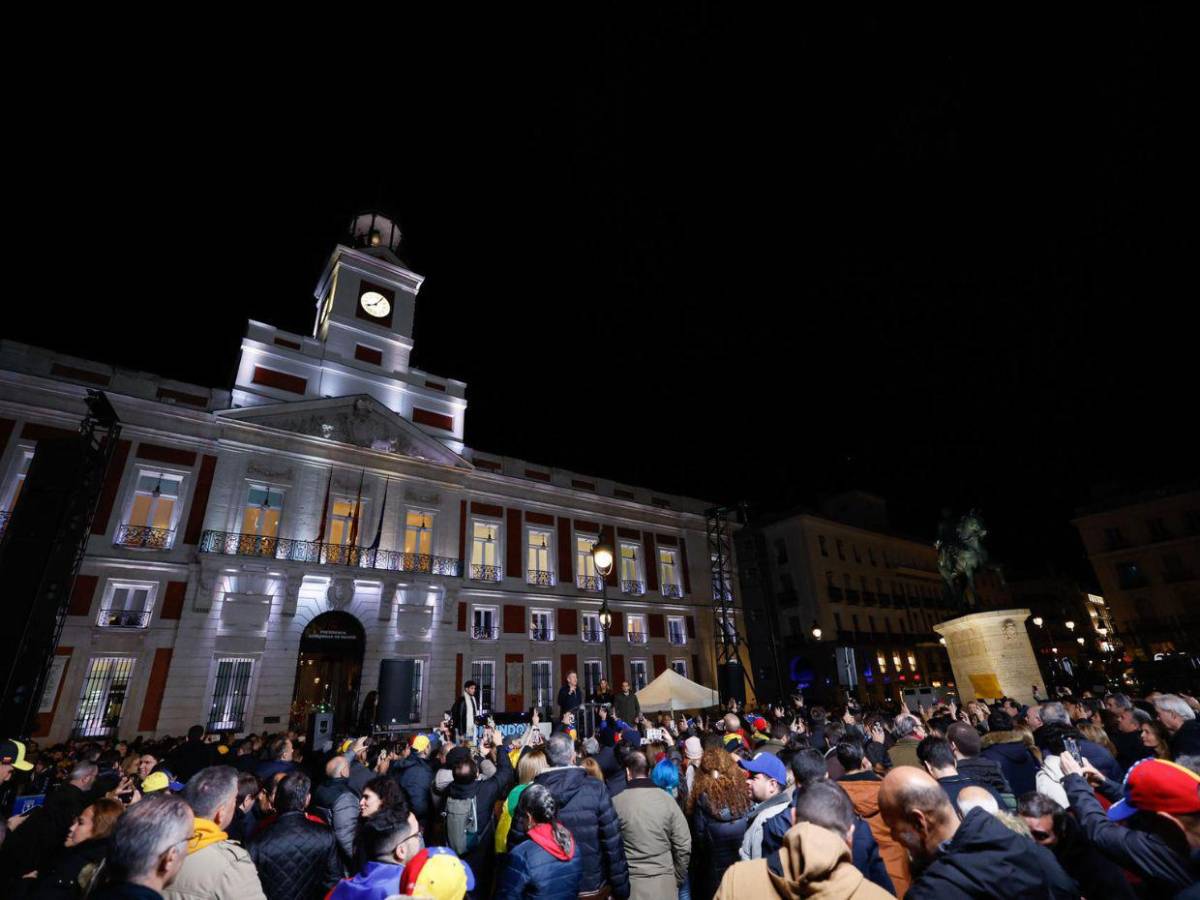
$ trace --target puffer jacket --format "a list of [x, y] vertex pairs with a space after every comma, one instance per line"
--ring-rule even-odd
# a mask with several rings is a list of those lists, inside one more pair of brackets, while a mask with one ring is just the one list
[[507, 900], [518, 898], [535, 897], [541, 900], [575, 900], [579, 892], [583, 869], [583, 861], [572, 839], [568, 852], [564, 851], [551, 840], [547, 840], [548, 826], [539, 826], [532, 835], [509, 854], [501, 871], [495, 896]]
[[350, 788], [346, 778], [332, 778], [321, 785], [312, 795], [312, 805], [331, 826], [344, 864], [349, 865], [355, 859], [355, 840], [360, 812], [359, 799]]
[[[618, 819], [605, 786], [579, 766], [552, 767], [538, 775], [533, 781], [550, 790], [559, 807], [559, 820], [573, 835], [583, 866], [580, 893], [594, 891], [607, 884], [615, 898], [623, 900], [629, 896], [628, 869]], [[509, 831], [508, 846], [510, 853], [527, 838], [526, 823], [517, 818]]]
[[393, 764], [390, 774], [406, 792], [412, 812], [422, 824], [426, 823], [431, 812], [434, 771], [428, 760], [420, 757], [415, 752]]
[[1026, 793], [1036, 790], [1036, 776], [1040, 766], [1040, 758], [1030, 736], [1023, 732], [1015, 731], [996, 731], [983, 735], [981, 756], [998, 763], [1014, 794], [1018, 797]]
[[856, 812], [868, 825], [878, 845], [879, 853], [894, 887], [896, 896], [903, 898], [911, 882], [908, 853], [904, 846], [892, 837], [891, 831], [884, 822], [879, 807], [878, 796], [882, 780], [870, 771], [847, 776], [836, 783], [846, 791], [853, 804]]
[[291, 811], [282, 814], [273, 822], [255, 834], [248, 845], [249, 853], [258, 870], [263, 890], [268, 900], [308, 900], [321, 897], [340, 880], [341, 868], [337, 846], [332, 830], [308, 819], [303, 812]]
[[908, 892], [909, 900], [976, 900], [980, 898], [1044, 898], [1048, 900], [1076, 900], [1080, 895], [1077, 885], [1063, 870], [1050, 851], [1005, 826], [984, 810], [975, 808], [965, 816], [953, 838], [912, 884]]
[[699, 797], [694, 807], [690, 823], [694, 839], [691, 872], [692, 883], [691, 888], [693, 900], [709, 900], [715, 892], [726, 870], [739, 859], [739, 852], [749, 820], [749, 809], [734, 815], [727, 806], [715, 811], [711, 808], [707, 793]]

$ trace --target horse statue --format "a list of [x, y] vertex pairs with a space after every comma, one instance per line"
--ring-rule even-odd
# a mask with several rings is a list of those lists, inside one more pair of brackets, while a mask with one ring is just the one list
[[988, 562], [988, 554], [981, 541], [988, 533], [979, 512], [974, 507], [955, 523], [949, 510], [943, 510], [943, 517], [938, 529], [938, 537], [934, 544], [938, 554], [938, 569], [952, 595], [961, 603], [965, 600], [970, 606], [975, 606], [975, 573]]

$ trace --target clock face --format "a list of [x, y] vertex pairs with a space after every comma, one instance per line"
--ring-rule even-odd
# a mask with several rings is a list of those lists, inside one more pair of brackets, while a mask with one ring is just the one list
[[360, 298], [360, 304], [362, 308], [366, 313], [375, 318], [383, 318], [387, 317], [391, 309], [391, 304], [387, 297], [376, 291], [368, 290], [363, 293]]

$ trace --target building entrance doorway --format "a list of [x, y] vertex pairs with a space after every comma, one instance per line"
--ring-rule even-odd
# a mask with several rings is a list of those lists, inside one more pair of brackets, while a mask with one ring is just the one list
[[317, 616], [306, 627], [301, 638], [291, 710], [291, 726], [294, 730], [305, 731], [309, 714], [315, 710], [329, 711], [334, 715], [334, 732], [346, 734], [352, 729], [357, 711], [363, 658], [365, 646], [365, 631], [358, 619], [346, 612], [332, 611]]

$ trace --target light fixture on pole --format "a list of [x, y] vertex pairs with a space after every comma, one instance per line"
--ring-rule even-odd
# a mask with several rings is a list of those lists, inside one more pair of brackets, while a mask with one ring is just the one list
[[1040, 629], [1043, 626], [1044, 622], [1043, 618], [1040, 616], [1034, 616], [1032, 619], [1033, 624]]
[[613, 674], [611, 670], [611, 655], [610, 634], [613, 618], [607, 604], [607, 577], [612, 571], [614, 560], [613, 549], [600, 537], [592, 548], [592, 557], [595, 569], [598, 574], [601, 588], [602, 600], [598, 620], [603, 631], [605, 650], [605, 675], [611, 687], [615, 687], [613, 683]]
[[1081, 637], [1076, 638], [1077, 643], [1081, 645], [1082, 646], [1086, 644], [1085, 638], [1081, 636]]
[[945, 637], [939, 637], [939, 642], [942, 646], [946, 646], [946, 641]]
[[812, 635], [815, 640], [820, 641], [823, 633], [816, 620], [814, 620], [811, 632]]
[[1072, 620], [1068, 620], [1064, 622], [1064, 623], [1068, 630], [1073, 631], [1075, 627], [1075, 622]]

